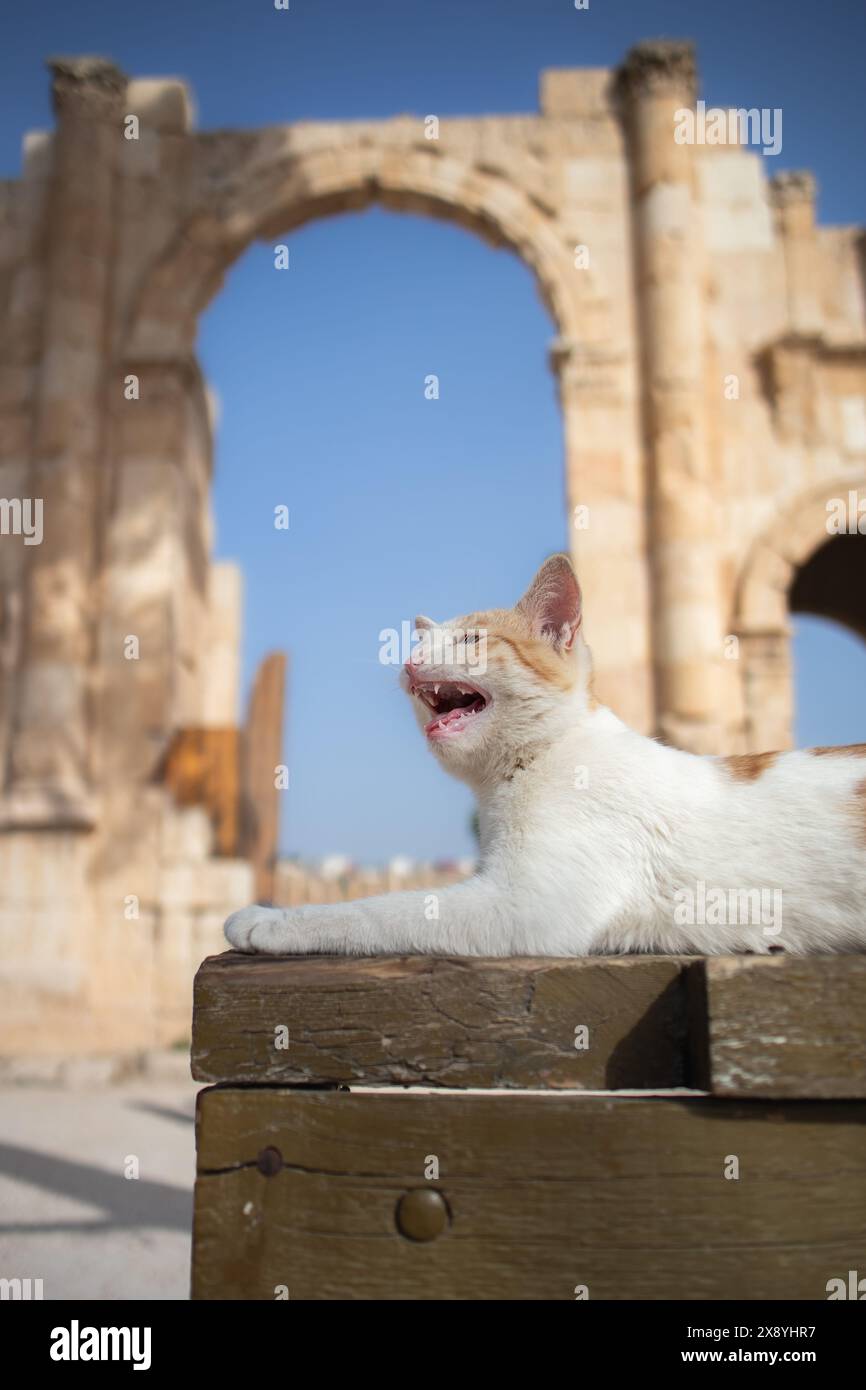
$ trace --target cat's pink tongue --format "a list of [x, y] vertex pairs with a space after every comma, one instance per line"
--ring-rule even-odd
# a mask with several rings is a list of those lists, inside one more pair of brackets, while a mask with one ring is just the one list
[[480, 698], [473, 705], [466, 708], [458, 708], [438, 717], [426, 726], [425, 731], [428, 737], [433, 739], [448, 736], [458, 732], [468, 718], [484, 709], [484, 700]]

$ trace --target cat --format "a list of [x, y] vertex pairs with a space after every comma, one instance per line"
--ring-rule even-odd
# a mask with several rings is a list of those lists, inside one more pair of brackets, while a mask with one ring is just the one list
[[440, 890], [397, 892], [352, 902], [283, 909], [256, 905], [234, 913], [224, 926], [228, 941], [240, 951], [273, 953], [406, 954], [562, 957], [625, 953], [837, 952], [866, 949], [866, 745], [727, 757], [699, 756], [664, 745], [632, 730], [593, 697], [590, 653], [583, 638], [581, 592], [569, 558], [558, 554], [545, 562], [514, 609], [477, 612], [444, 624], [417, 618], [418, 642], [400, 676], [429, 745], [441, 765], [473, 788], [479, 806], [480, 862], [472, 878]]

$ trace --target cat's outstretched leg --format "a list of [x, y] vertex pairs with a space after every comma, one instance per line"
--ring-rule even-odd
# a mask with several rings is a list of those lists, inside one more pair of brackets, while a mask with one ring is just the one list
[[225, 935], [232, 946], [241, 951], [276, 954], [427, 954], [499, 956], [514, 954], [516, 945], [512, 925], [514, 918], [502, 893], [486, 880], [475, 878], [442, 890], [399, 892], [344, 903], [282, 908], [255, 905], [233, 913], [225, 924]]

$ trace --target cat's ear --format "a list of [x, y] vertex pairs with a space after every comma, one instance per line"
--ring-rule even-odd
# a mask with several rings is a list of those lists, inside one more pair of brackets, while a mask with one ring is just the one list
[[432, 629], [437, 626], [436, 621], [422, 614], [418, 614], [415, 619], [415, 629], [419, 631]]
[[570, 560], [565, 554], [557, 554], [548, 559], [540, 568], [527, 591], [515, 607], [528, 619], [534, 637], [549, 641], [557, 651], [571, 650], [581, 623], [581, 592]]

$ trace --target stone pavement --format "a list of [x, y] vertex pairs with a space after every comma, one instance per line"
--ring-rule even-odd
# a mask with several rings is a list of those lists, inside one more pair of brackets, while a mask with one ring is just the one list
[[44, 1299], [186, 1299], [189, 1295], [189, 1262], [194, 1166], [194, 1098], [199, 1086], [179, 1076], [82, 1089], [6, 1085], [0, 1088], [0, 1278], [42, 1278]]

